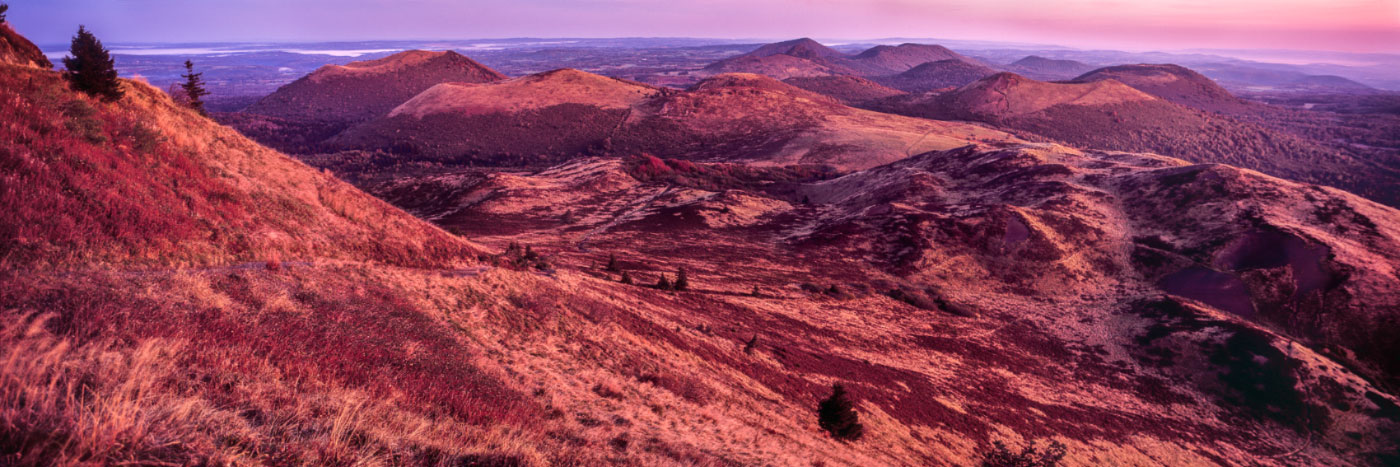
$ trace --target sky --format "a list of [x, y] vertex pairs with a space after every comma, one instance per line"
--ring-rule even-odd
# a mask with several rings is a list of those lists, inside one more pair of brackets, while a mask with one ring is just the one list
[[693, 37], [747, 39], [784, 39], [803, 37], [850, 40], [907, 37], [1002, 41], [1127, 50], [1178, 50], [1196, 48], [1258, 48], [1400, 53], [1400, 0], [11, 0], [10, 23], [39, 44], [63, 44], [82, 23], [106, 42], [303, 42], [402, 39], [462, 39], [516, 37]]

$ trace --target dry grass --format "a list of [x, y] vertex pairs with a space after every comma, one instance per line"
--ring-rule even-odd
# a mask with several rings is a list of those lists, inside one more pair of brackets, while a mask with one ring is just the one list
[[[541, 465], [569, 458], [566, 454], [538, 450], [547, 444], [537, 410], [517, 393], [477, 368], [471, 347], [441, 333], [450, 332], [410, 304], [378, 301], [403, 293], [380, 288], [351, 293], [340, 314], [321, 297], [345, 292], [307, 289], [293, 284], [356, 288], [350, 284], [316, 274], [254, 270], [229, 283], [202, 273], [128, 279], [84, 277], [54, 283], [6, 281], [6, 290], [26, 290], [2, 299], [9, 307], [0, 340], [4, 357], [0, 378], [0, 459], [24, 465], [191, 465], [456, 465], [477, 460], [492, 465]], [[45, 301], [59, 312], [40, 317], [24, 310], [42, 309]], [[353, 270], [334, 274], [356, 276]]]
[[30, 267], [76, 267], [104, 262], [133, 266], [233, 264], [237, 262], [323, 258], [424, 266], [470, 263], [477, 252], [472, 246], [320, 172], [263, 147], [172, 102], [169, 97], [147, 85], [125, 82], [126, 97], [116, 103], [103, 103], [72, 92], [55, 72], [0, 64], [0, 164], [3, 168], [0, 203], [8, 207], [0, 213], [0, 265]]

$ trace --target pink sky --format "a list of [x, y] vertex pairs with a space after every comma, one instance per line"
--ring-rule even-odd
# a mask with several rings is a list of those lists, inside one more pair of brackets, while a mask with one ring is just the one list
[[86, 24], [110, 41], [212, 41], [404, 39], [456, 38], [673, 36], [772, 39], [803, 37], [860, 39], [910, 37], [1012, 41], [1123, 49], [1250, 48], [1286, 48], [1400, 53], [1400, 0], [693, 0], [217, 0], [24, 0], [12, 2], [11, 19], [21, 30], [44, 42], [64, 41], [78, 23]]

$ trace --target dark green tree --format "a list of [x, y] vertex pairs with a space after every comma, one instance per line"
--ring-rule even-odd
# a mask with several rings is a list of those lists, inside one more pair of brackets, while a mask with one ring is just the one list
[[673, 286], [672, 282], [668, 279], [664, 273], [662, 273], [655, 286], [655, 288], [662, 290], [672, 290]]
[[675, 290], [682, 291], [688, 290], [688, 277], [685, 268], [681, 266], [678, 270], [676, 278], [674, 282], [673, 287]]
[[621, 272], [621, 267], [615, 255], [615, 254], [610, 253], [608, 262], [605, 268], [606, 271], [611, 272]]
[[819, 426], [830, 433], [835, 439], [843, 441], [852, 441], [860, 439], [863, 435], [863, 427], [859, 421], [859, 415], [854, 409], [853, 403], [847, 398], [847, 393], [841, 384], [834, 384], [831, 396], [820, 403], [818, 408]]
[[7, 21], [6, 17], [9, 6], [5, 2], [0, 2], [0, 23], [4, 23]]
[[187, 80], [181, 86], [188, 99], [188, 105], [202, 115], [208, 116], [202, 97], [210, 93], [205, 89], [202, 77], [202, 73], [195, 73], [192, 61], [186, 59], [185, 66], [187, 73], [181, 76]]
[[74, 89], [100, 98], [105, 101], [112, 101], [120, 98], [122, 94], [117, 72], [114, 67], [114, 61], [98, 39], [81, 25], [77, 34], [72, 39], [70, 50], [72, 56], [62, 59], [67, 70], [65, 76]]

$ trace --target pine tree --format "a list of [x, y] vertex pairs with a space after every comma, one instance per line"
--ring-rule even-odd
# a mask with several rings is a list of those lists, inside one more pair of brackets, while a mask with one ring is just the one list
[[672, 290], [673, 285], [663, 272], [654, 288], [662, 290]]
[[620, 281], [622, 284], [631, 285], [635, 282], [633, 280], [628, 272], [624, 271], [621, 274]]
[[615, 255], [615, 254], [610, 253], [608, 262], [605, 268], [606, 271], [611, 272], [617, 272], [621, 271], [620, 265]]
[[6, 3], [0, 2], [0, 23], [4, 23], [8, 21], [6, 17], [9, 7]]
[[758, 342], [758, 337], [755, 333], [751, 339], [747, 341], [743, 349], [744, 353], [751, 354], [755, 348]]
[[195, 73], [192, 61], [186, 59], [185, 66], [187, 73], [181, 76], [187, 80], [181, 86], [188, 99], [188, 105], [199, 113], [204, 116], [208, 116], [202, 97], [210, 94], [205, 88], [202, 79], [202, 73]]
[[761, 293], [760, 288], [756, 285], [754, 285], [750, 293], [750, 296], [755, 297], [760, 297]]
[[63, 59], [67, 72], [65, 76], [76, 90], [98, 97], [105, 101], [112, 101], [118, 99], [123, 95], [113, 60], [97, 38], [81, 25], [77, 35], [73, 37], [70, 50], [72, 56]]
[[688, 277], [685, 269], [686, 268], [682, 267], [678, 269], [677, 276], [674, 282], [673, 287], [675, 290], [682, 291], [688, 290]]
[[851, 441], [860, 439], [863, 434], [863, 427], [859, 421], [859, 416], [853, 407], [853, 403], [847, 398], [847, 394], [842, 384], [834, 384], [832, 395], [820, 403], [818, 408], [819, 426], [830, 433], [835, 438], [842, 441]]

